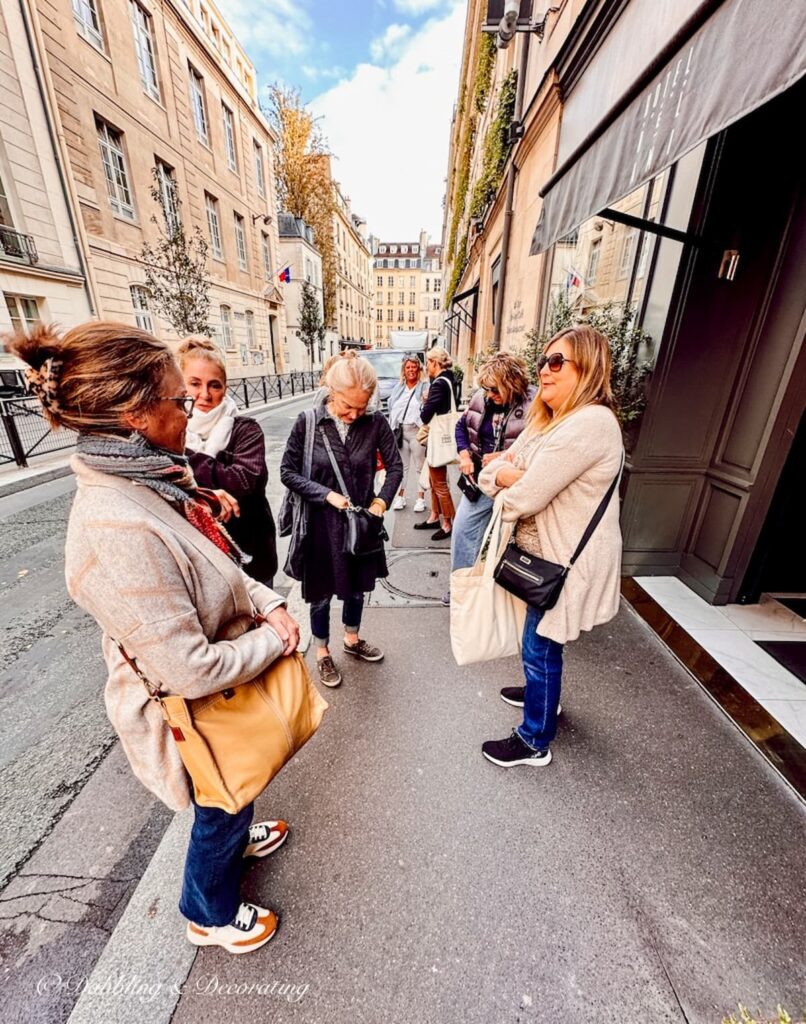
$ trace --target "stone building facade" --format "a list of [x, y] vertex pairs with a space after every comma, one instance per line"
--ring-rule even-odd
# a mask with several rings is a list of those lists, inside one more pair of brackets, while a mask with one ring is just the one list
[[315, 292], [319, 305], [320, 317], [324, 317], [322, 267], [322, 257], [317, 247], [314, 230], [301, 219], [287, 213], [280, 213], [278, 218], [280, 247], [280, 275], [288, 278], [281, 286], [284, 292], [287, 326], [287, 342], [284, 353], [286, 364], [295, 369], [318, 369], [335, 348], [333, 342], [324, 341], [322, 347], [317, 346], [311, 354], [300, 337], [300, 329], [303, 283], [307, 282]]
[[369, 343], [371, 336], [372, 298], [370, 290], [371, 255], [366, 236], [366, 222], [351, 210], [349, 198], [345, 196], [338, 182], [333, 181], [334, 205], [333, 228], [338, 266], [333, 329], [338, 331], [339, 340], [353, 344]]
[[388, 345], [390, 331], [427, 331], [434, 336], [441, 335], [444, 318], [444, 308], [442, 276], [442, 245], [429, 245], [427, 232], [421, 231], [417, 242], [396, 242], [378, 241], [375, 246], [374, 259], [374, 297], [375, 319], [373, 333], [373, 344], [382, 347]]
[[137, 323], [175, 342], [179, 337], [151, 308], [140, 255], [144, 242], [157, 243], [162, 212], [150, 193], [155, 181], [163, 197], [175, 190], [184, 226], [190, 233], [198, 227], [209, 242], [210, 328], [225, 354], [232, 377], [285, 370], [282, 352], [286, 329], [282, 292], [276, 278], [279, 244], [272, 162], [273, 134], [258, 108], [255, 70], [216, 7], [206, 0], [80, 0], [30, 0], [43, 47], [45, 72], [57, 106], [60, 137], [65, 140], [67, 164], [77, 197], [100, 316]]
[[51, 97], [40, 71], [37, 42], [28, 5], [5, 4], [0, 11], [0, 370], [12, 371], [21, 364], [3, 349], [2, 334], [10, 330], [27, 330], [40, 320], [57, 322], [67, 328], [87, 319], [95, 312], [98, 297], [93, 293], [83, 255], [78, 209], [68, 177], [64, 174]]

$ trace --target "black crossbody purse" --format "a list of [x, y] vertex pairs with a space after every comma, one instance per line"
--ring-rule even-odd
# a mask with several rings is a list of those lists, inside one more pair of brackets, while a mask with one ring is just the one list
[[346, 554], [358, 557], [365, 557], [383, 552], [388, 535], [381, 516], [377, 516], [365, 509], [354, 505], [350, 496], [340, 468], [334, 454], [326, 431], [322, 429], [323, 441], [335, 475], [342, 492], [350, 503], [345, 511], [346, 522], [343, 551]]
[[525, 552], [512, 541], [508, 544], [494, 571], [494, 577], [497, 583], [532, 607], [546, 611], [554, 607], [557, 603], [568, 573], [586, 546], [608, 506], [621, 475], [625, 459], [622, 455], [622, 461], [618, 472], [596, 510], [567, 567]]

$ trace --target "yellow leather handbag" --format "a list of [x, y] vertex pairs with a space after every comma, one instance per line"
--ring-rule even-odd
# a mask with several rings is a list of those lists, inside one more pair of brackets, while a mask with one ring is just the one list
[[318, 729], [328, 705], [316, 689], [301, 653], [280, 657], [255, 679], [204, 697], [190, 699], [162, 693], [151, 684], [119, 642], [115, 642], [123, 657], [145, 686], [151, 699], [158, 703], [176, 742], [179, 753], [193, 785], [195, 802], [202, 806], [216, 807], [234, 815], [260, 795], [272, 779]]

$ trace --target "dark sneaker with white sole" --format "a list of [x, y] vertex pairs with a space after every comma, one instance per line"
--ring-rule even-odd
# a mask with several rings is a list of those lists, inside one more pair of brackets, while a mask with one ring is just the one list
[[540, 750], [533, 750], [522, 740], [514, 729], [512, 734], [504, 740], [488, 741], [482, 744], [482, 753], [485, 758], [498, 766], [507, 767], [518, 765], [544, 766], [550, 764], [552, 757], [550, 749]]
[[368, 662], [378, 662], [384, 659], [384, 654], [380, 649], [369, 644], [363, 640], [359, 640], [356, 644], [352, 645], [348, 644], [345, 639], [343, 646], [343, 650], [355, 657]]
[[[503, 701], [508, 704], [515, 707], [522, 708], [525, 706], [525, 687], [503, 687], [500, 692], [500, 696]], [[559, 717], [562, 713], [562, 706], [560, 702], [557, 708], [557, 714]]]
[[331, 688], [339, 686], [342, 681], [342, 677], [335, 665], [331, 656], [329, 655], [317, 660], [317, 667], [320, 682], [324, 685]]

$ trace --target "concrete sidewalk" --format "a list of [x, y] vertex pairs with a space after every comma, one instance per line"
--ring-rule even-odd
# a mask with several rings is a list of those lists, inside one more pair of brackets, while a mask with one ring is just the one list
[[520, 678], [517, 660], [457, 669], [449, 652], [447, 611], [439, 607], [370, 607], [362, 633], [388, 652], [383, 665], [346, 664], [343, 688], [327, 693], [332, 707], [318, 736], [279, 776], [259, 804], [258, 817], [285, 815], [293, 826], [291, 841], [271, 859], [248, 869], [245, 895], [279, 910], [283, 920], [276, 938], [256, 955], [236, 958], [215, 950], [189, 951], [176, 908], [186, 823], [180, 815], [167, 838], [174, 852], [142, 883], [90, 981], [96, 988], [126, 983], [127, 971], [156, 986], [153, 995], [82, 996], [71, 1020], [206, 1023], [246, 1019], [317, 1024], [497, 1024], [502, 1021], [718, 1023], [741, 1002], [772, 1015], [777, 1002], [800, 1014], [806, 991], [805, 808], [626, 604], [615, 621], [568, 648], [560, 730], [549, 767], [502, 770], [481, 759], [481, 741], [505, 736], [519, 715], [498, 699], [498, 688]]

